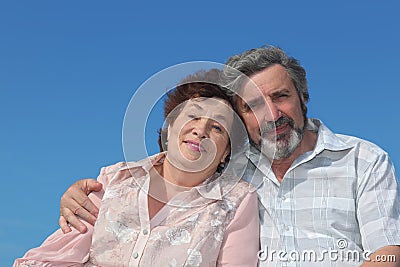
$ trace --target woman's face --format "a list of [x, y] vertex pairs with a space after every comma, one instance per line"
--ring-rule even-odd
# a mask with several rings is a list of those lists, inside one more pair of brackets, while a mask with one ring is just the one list
[[215, 171], [219, 164], [224, 162], [230, 151], [230, 145], [228, 131], [232, 126], [234, 114], [230, 105], [227, 101], [217, 98], [195, 98], [182, 103], [184, 107], [174, 121], [170, 125], [168, 129], [168, 151], [167, 156], [169, 161], [176, 167], [182, 170], [192, 172], [197, 172], [207, 169]]

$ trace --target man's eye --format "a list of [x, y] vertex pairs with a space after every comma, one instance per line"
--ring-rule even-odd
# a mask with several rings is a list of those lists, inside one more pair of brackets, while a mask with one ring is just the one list
[[247, 103], [246, 104], [247, 111], [255, 110], [261, 107], [262, 107], [264, 102], [262, 101], [256, 101]]
[[285, 99], [290, 95], [286, 94], [280, 94], [276, 96], [273, 98], [276, 100], [281, 100]]
[[258, 107], [259, 105], [259, 103], [251, 103], [248, 105], [250, 109], [254, 109]]
[[250, 112], [251, 110], [250, 106], [246, 103], [244, 103], [242, 107], [242, 112]]

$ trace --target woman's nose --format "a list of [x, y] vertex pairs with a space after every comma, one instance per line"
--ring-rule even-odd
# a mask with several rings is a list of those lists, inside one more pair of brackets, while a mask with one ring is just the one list
[[208, 137], [208, 119], [206, 118], [201, 118], [195, 121], [193, 126], [192, 133], [199, 138], [203, 139]]

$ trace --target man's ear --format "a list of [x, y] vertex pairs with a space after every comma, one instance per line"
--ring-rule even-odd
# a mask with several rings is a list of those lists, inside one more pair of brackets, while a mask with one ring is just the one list
[[299, 98], [301, 107], [303, 114], [304, 117], [306, 117], [307, 111], [307, 107], [303, 94], [298, 93]]

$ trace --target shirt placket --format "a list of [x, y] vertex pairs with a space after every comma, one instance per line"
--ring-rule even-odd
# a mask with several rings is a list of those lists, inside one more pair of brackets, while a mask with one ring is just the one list
[[301, 252], [296, 251], [295, 236], [294, 213], [295, 213], [292, 199], [291, 194], [293, 191], [293, 187], [294, 181], [292, 176], [292, 172], [288, 172], [285, 176], [280, 185], [278, 193], [275, 204], [276, 208], [277, 220], [279, 220], [277, 223], [281, 241], [281, 247], [282, 255], [281, 259], [282, 265], [287, 267], [298, 266], [296, 262], [296, 255]]
[[149, 180], [148, 178], [143, 187], [139, 191], [138, 197], [139, 203], [139, 209], [140, 227], [141, 225], [140, 231], [133, 249], [132, 254], [130, 258], [129, 265], [130, 267], [139, 266], [140, 261], [143, 255], [145, 248], [150, 236], [150, 224], [148, 208], [148, 201], [147, 194], [149, 187]]

